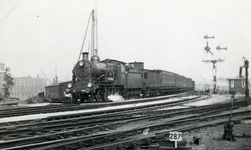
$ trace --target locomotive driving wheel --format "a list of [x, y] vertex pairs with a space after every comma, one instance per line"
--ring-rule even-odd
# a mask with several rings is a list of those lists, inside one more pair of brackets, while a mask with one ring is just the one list
[[87, 100], [88, 102], [92, 102], [92, 99], [91, 94], [88, 94], [87, 96]]
[[101, 90], [98, 90], [96, 96], [97, 103], [98, 101], [99, 103], [102, 99], [101, 98]]
[[128, 91], [125, 90], [124, 93], [124, 98], [127, 99], [128, 99]]
[[91, 103], [93, 103], [95, 99], [94, 96], [94, 94], [92, 93], [89, 94], [89, 99]]
[[77, 103], [77, 94], [75, 93], [72, 94], [71, 102], [75, 104]]
[[105, 87], [102, 93], [102, 97], [103, 101], [107, 101], [108, 100], [107, 96], [108, 98], [108, 91], [106, 87]]

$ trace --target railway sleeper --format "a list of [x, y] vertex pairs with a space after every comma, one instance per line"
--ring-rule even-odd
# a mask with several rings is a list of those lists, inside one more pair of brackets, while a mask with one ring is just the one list
[[80, 130], [78, 131], [74, 131], [74, 135], [90, 135], [90, 132], [89, 132], [85, 130]]
[[9, 134], [0, 138], [3, 140], [8, 140], [17, 139], [22, 136], [18, 135], [20, 134]]

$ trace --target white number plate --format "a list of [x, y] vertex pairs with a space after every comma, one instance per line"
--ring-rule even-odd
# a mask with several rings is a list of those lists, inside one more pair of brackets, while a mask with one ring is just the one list
[[182, 132], [170, 132], [169, 135], [169, 140], [172, 141], [182, 141]]

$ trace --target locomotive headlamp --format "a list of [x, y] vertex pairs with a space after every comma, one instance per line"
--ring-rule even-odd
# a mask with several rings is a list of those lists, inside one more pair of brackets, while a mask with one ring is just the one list
[[68, 83], [67, 87], [70, 88], [72, 88], [72, 83]]
[[79, 62], [79, 65], [82, 66], [84, 65], [84, 62], [80, 61], [82, 62]]
[[92, 87], [92, 83], [90, 81], [87, 85], [87, 87], [90, 87], [88, 88]]

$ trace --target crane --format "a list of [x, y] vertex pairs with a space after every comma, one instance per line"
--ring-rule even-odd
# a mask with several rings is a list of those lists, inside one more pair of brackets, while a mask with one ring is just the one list
[[52, 84], [52, 82], [50, 81], [42, 70], [43, 69], [40, 69], [43, 74], [47, 80], [50, 84], [51, 86]]

